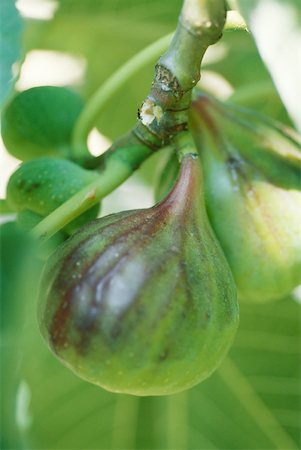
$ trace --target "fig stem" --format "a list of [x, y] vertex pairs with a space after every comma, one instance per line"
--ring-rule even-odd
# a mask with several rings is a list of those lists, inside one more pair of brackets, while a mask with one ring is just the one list
[[170, 33], [157, 40], [136, 54], [124, 64], [103, 83], [93, 95], [80, 115], [76, 123], [73, 133], [72, 139], [74, 154], [80, 157], [82, 156], [82, 149], [87, 147], [87, 141], [88, 135], [92, 128], [97, 118], [103, 110], [108, 101], [126, 84], [128, 80], [154, 59], [159, 56], [168, 46], [171, 40], [173, 33]]
[[196, 158], [198, 158], [198, 152], [196, 146], [190, 133], [191, 132], [184, 132], [179, 134], [175, 137], [174, 141], [177, 151], [177, 152], [178, 157], [180, 164], [185, 155], [189, 155], [187, 154], [192, 155]]
[[167, 145], [177, 133], [188, 129], [188, 110], [191, 104], [192, 90], [199, 80], [201, 62], [206, 51], [209, 46], [216, 43], [220, 39], [225, 23], [226, 9], [224, 0], [184, 0], [176, 31], [168, 49], [159, 59], [156, 65], [155, 75], [150, 93], [141, 106], [139, 116], [139, 120], [134, 130], [138, 137], [146, 133], [157, 138], [156, 146]]
[[[111, 75], [96, 91], [87, 103], [79, 117], [75, 125], [72, 138], [73, 151], [75, 156], [81, 159], [90, 156], [87, 144], [87, 138], [97, 119], [109, 101], [132, 77], [153, 60], [161, 55], [165, 51], [166, 51], [174, 33], [170, 33], [160, 38], [143, 49], [132, 57]], [[224, 31], [247, 30], [247, 26], [242, 17], [237, 11], [228, 11]]]
[[87, 210], [100, 201], [101, 198], [108, 194], [129, 177], [131, 173], [130, 168], [128, 165], [117, 159], [116, 159], [109, 162], [105, 170], [97, 180], [92, 182], [73, 196], [50, 214], [35, 227], [32, 232], [35, 237], [42, 238], [46, 240], [66, 225], [73, 219]]
[[[218, 41], [221, 36], [225, 24], [226, 12], [225, 0], [184, 0], [183, 6], [176, 31], [171, 43], [166, 53], [161, 56], [156, 66], [156, 71], [150, 94], [145, 100], [140, 110], [138, 122], [129, 133], [116, 142], [112, 146], [103, 157], [95, 160], [104, 164], [100, 178], [76, 194], [39, 223], [33, 230], [35, 236], [46, 239], [66, 225], [72, 220], [98, 202], [128, 178], [131, 174], [152, 152], [170, 144], [175, 136], [180, 132], [188, 129], [188, 110], [191, 103], [192, 89], [197, 83], [200, 77], [200, 64], [207, 48]], [[85, 138], [90, 122], [90, 113], [85, 115], [84, 126], [78, 125], [73, 142], [77, 143]], [[127, 161], [131, 148], [139, 145], [141, 153], [134, 151], [134, 156]], [[97, 101], [90, 110], [93, 118], [97, 110]], [[111, 94], [117, 86], [116, 79], [111, 86]], [[104, 99], [104, 90], [99, 99]]]
[[[102, 163], [99, 169], [99, 178], [91, 183], [71, 197], [41, 221], [37, 226], [33, 228], [32, 233], [36, 238], [44, 240], [48, 239], [75, 218], [90, 208], [115, 189], [127, 179], [140, 165], [140, 164], [152, 154], [152, 150], [146, 146], [135, 144], [135, 137], [132, 137], [132, 145], [129, 144], [128, 147], [113, 147], [103, 156]], [[128, 142], [131, 138], [129, 135]]]

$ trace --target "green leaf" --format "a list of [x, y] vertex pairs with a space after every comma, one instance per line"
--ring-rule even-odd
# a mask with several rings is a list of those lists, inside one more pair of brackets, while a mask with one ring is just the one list
[[21, 438], [16, 422], [15, 406], [14, 399], [16, 398], [19, 381], [18, 367], [21, 359], [23, 350], [20, 341], [22, 337], [18, 330], [22, 329], [26, 305], [23, 299], [23, 295], [26, 290], [26, 279], [24, 269], [26, 267], [29, 269], [33, 267], [34, 254], [33, 251], [34, 246], [29, 236], [20, 230], [17, 226], [15, 222], [8, 222], [0, 225], [0, 291], [1, 307], [0, 340], [1, 362], [0, 369], [1, 391], [1, 401], [0, 408], [1, 424], [0, 447], [4, 449], [13, 449], [15, 450], [20, 448]]
[[209, 439], [216, 448], [289, 449], [298, 448], [300, 433], [299, 411], [300, 391], [298, 387], [298, 379], [300, 372], [299, 342], [300, 338], [300, 306], [291, 299], [286, 299], [282, 302], [260, 305], [241, 304], [241, 322], [238, 334], [230, 354], [216, 374], [196, 390], [193, 399], [196, 405], [205, 399], [198, 416], [202, 424], [198, 428], [200, 435]]
[[292, 119], [295, 123], [297, 128], [301, 131], [301, 110], [300, 57], [298, 63], [298, 55], [300, 51], [301, 43], [301, 13], [300, 2], [297, 0], [251, 0], [247, 1], [241, 0], [237, 0], [237, 4], [249, 27], [253, 35], [262, 58], [268, 69], [271, 75], [279, 93]]
[[1, 0], [1, 16], [0, 39], [0, 58], [1, 62], [0, 81], [0, 104], [2, 105], [12, 89], [15, 79], [12, 70], [12, 66], [21, 56], [21, 36], [23, 25], [21, 18], [16, 8], [14, 0]]
[[51, 86], [42, 86], [29, 89], [18, 94], [10, 101], [3, 113], [2, 120], [2, 135], [4, 143], [8, 151], [14, 156], [25, 161], [41, 156], [48, 155], [54, 155], [64, 157], [70, 156], [71, 136], [74, 124], [80, 113], [83, 107], [83, 101], [76, 93], [66, 88]]

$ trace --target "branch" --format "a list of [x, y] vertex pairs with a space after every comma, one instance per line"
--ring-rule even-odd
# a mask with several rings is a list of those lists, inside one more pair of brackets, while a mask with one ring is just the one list
[[[170, 33], [157, 40], [136, 54], [126, 62], [103, 83], [96, 91], [89, 100], [84, 108], [77, 121], [74, 129], [72, 139], [73, 153], [76, 160], [84, 161], [85, 166], [94, 165], [96, 168], [96, 161], [92, 162], [92, 157], [89, 153], [87, 145], [88, 135], [96, 121], [110, 100], [128, 81], [131, 77], [137, 73], [144, 67], [156, 58], [166, 51], [174, 33]], [[240, 14], [236, 11], [228, 11], [224, 28], [224, 31], [248, 30], [246, 24]]]
[[178, 133], [188, 128], [188, 110], [190, 106], [192, 89], [200, 79], [200, 67], [202, 59], [208, 47], [218, 41], [221, 36], [225, 22], [226, 12], [224, 0], [185, 0], [175, 34], [168, 50], [158, 61], [150, 94], [144, 101], [140, 110], [138, 123], [131, 131], [116, 142], [106, 153], [99, 158], [95, 158], [93, 164], [100, 164], [100, 178], [76, 194], [39, 223], [33, 230], [35, 236], [47, 239], [72, 220], [98, 202], [126, 180], [143, 161], [155, 151], [169, 144]]
[[175, 34], [167, 52], [160, 58], [156, 66], [155, 76], [150, 94], [143, 103], [139, 115], [139, 122], [134, 129], [134, 133], [147, 144], [145, 140], [145, 135], [152, 136], [152, 143], [160, 147], [169, 143], [178, 132], [187, 129], [188, 119], [188, 110], [191, 103], [191, 91], [200, 79], [200, 70], [201, 62], [206, 51], [209, 46], [216, 43], [221, 37], [226, 17], [225, 0], [185, 0]]
[[[97, 90], [88, 102], [79, 117], [73, 130], [72, 143], [75, 157], [81, 159], [83, 154], [85, 153], [89, 155], [87, 144], [88, 135], [92, 128], [96, 120], [111, 97], [125, 85], [129, 79], [144, 67], [151, 61], [159, 57], [165, 50], [170, 42], [173, 33], [162, 37], [145, 48], [135, 55], [124, 64], [106, 81]], [[86, 148], [86, 152], [82, 150]]]
[[99, 178], [85, 187], [56, 209], [38, 224], [32, 231], [34, 236], [41, 239], [46, 240], [78, 216], [90, 208], [115, 189], [127, 179], [141, 164], [146, 159], [153, 153], [148, 147], [141, 145], [131, 133], [118, 141], [111, 148], [103, 157], [99, 170]]

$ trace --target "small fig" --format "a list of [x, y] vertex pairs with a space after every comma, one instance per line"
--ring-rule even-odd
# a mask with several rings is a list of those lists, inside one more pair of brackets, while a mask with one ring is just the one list
[[[96, 179], [99, 175], [96, 173], [82, 168], [76, 164], [67, 160], [46, 157], [44, 158], [39, 158], [23, 163], [12, 175], [9, 180], [7, 187], [7, 201], [15, 211], [21, 211], [28, 210], [37, 214], [43, 217], [47, 215], [67, 200], [77, 192]], [[99, 205], [95, 205], [83, 214], [74, 220], [64, 228], [69, 234], [85, 223], [96, 218], [99, 211]]]
[[217, 367], [228, 350], [236, 331], [238, 323], [238, 310], [235, 285], [225, 258], [208, 222], [204, 204], [198, 201], [201, 188], [201, 170], [197, 156], [188, 154], [183, 157], [180, 175], [171, 193], [160, 203], [149, 209], [129, 211], [111, 215], [86, 225], [67, 240], [51, 257], [47, 264], [41, 281], [39, 318], [42, 334], [52, 350], [59, 359], [81, 377], [110, 391], [141, 395], [162, 395], [175, 393], [191, 387], [210, 375]]
[[34, 87], [17, 94], [8, 104], [4, 110], [2, 116], [2, 135], [5, 146], [8, 152], [20, 160], [25, 161], [38, 157], [51, 155], [59, 157], [70, 157], [71, 136], [74, 125], [83, 108], [84, 102], [76, 93], [64, 87], [48, 86], [40, 86]]
[[203, 95], [194, 104], [192, 119], [196, 142], [199, 148], [204, 169], [204, 177], [207, 209], [210, 221], [227, 258], [236, 282], [239, 297], [246, 300], [261, 302], [281, 298], [289, 294], [301, 281], [301, 144], [292, 132], [248, 110], [222, 104]]

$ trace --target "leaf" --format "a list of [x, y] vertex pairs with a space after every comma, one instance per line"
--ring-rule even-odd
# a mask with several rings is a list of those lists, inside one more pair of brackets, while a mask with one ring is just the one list
[[71, 136], [74, 124], [80, 113], [83, 107], [83, 101], [76, 93], [67, 88], [51, 86], [41, 86], [32, 88], [17, 94], [8, 104], [3, 113], [2, 118], [2, 134], [3, 140], [8, 151], [16, 157], [24, 161], [44, 155], [70, 156]]
[[264, 2], [259, 0], [250, 0], [247, 2], [243, 0], [237, 0], [238, 6], [248, 25], [253, 35], [262, 58], [266, 65], [271, 75], [281, 97], [292, 119], [295, 123], [297, 128], [301, 131], [301, 104], [300, 100], [301, 96], [300, 73], [301, 68], [300, 57], [298, 61], [301, 44], [301, 10], [299, 0], [265, 0]]
[[[0, 408], [1, 424], [0, 447], [4, 449], [20, 449], [20, 435], [16, 424], [15, 405], [13, 399], [15, 399], [19, 381], [18, 371], [17, 368], [22, 357], [22, 347], [19, 345], [21, 337], [17, 330], [22, 328], [25, 304], [19, 301], [26, 289], [26, 283], [24, 267], [32, 268], [33, 252], [34, 245], [30, 238], [18, 228], [15, 222], [7, 222], [0, 225], [0, 288], [1, 310], [0, 335], [1, 364], [0, 367], [1, 391], [1, 403]], [[20, 295], [20, 287], [22, 284], [22, 295]], [[17, 279], [19, 283], [15, 283]]]
[[[213, 440], [216, 448], [289, 449], [298, 448], [300, 433], [299, 413], [298, 404], [300, 400], [300, 391], [298, 387], [298, 378], [300, 374], [299, 358], [300, 321], [298, 316], [300, 307], [290, 299], [286, 299], [280, 302], [262, 305], [241, 304], [241, 322], [238, 334], [229, 356], [224, 362], [215, 375], [202, 385], [196, 388], [194, 401], [200, 404], [202, 397], [206, 401], [201, 409], [200, 418], [206, 415], [205, 422], [209, 423], [209, 427], [204, 423], [199, 430], [200, 434]], [[213, 423], [218, 431], [214, 431]], [[208, 409], [206, 414], [206, 404]]]
[[21, 56], [21, 36], [23, 25], [21, 18], [16, 8], [14, 0], [1, 0], [1, 16], [0, 39], [0, 58], [1, 62], [0, 83], [0, 104], [2, 105], [12, 89], [15, 79], [13, 75], [12, 66]]

